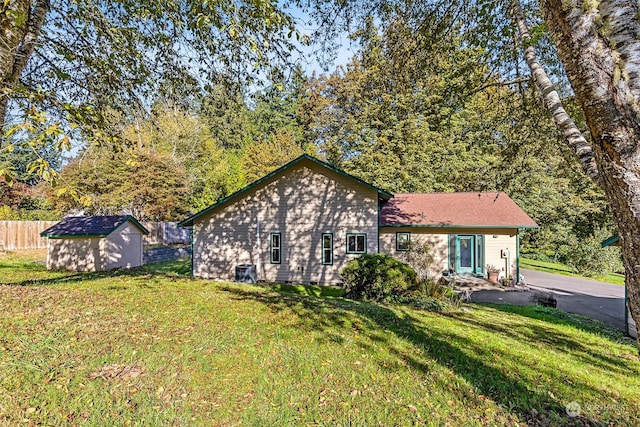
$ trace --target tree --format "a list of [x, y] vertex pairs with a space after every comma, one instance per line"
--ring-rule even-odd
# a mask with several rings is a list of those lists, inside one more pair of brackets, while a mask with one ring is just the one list
[[48, 203], [46, 193], [42, 187], [43, 180], [41, 175], [33, 167], [39, 160], [44, 161], [51, 167], [58, 168], [62, 161], [60, 153], [54, 146], [30, 146], [22, 143], [16, 137], [0, 151], [0, 169], [11, 171], [8, 182], [5, 177], [0, 176], [0, 218], [5, 219], [57, 219], [58, 214]]
[[[276, 2], [259, 0], [224, 1], [204, 1], [182, 0], [167, 2], [152, 2], [136, 0], [7, 0], [0, 7], [0, 117], [5, 132], [17, 128], [19, 132], [36, 136], [41, 132], [37, 127], [27, 125], [34, 112], [44, 116], [45, 129], [60, 129], [45, 139], [33, 139], [42, 145], [64, 142], [60, 147], [68, 145], [65, 133], [71, 133], [76, 140], [118, 145], [117, 133], [107, 125], [112, 121], [105, 114], [117, 111], [124, 119], [149, 114], [149, 107], [159, 94], [165, 100], [181, 95], [186, 91], [204, 92], [217, 85], [258, 84], [263, 75], [278, 78], [288, 64], [290, 55], [297, 50], [292, 37], [299, 37], [292, 18]], [[43, 164], [39, 171], [42, 175], [54, 176], [54, 170]], [[2, 138], [0, 149], [7, 142]]]
[[[183, 219], [188, 209], [189, 184], [185, 171], [174, 164], [171, 158], [143, 148], [128, 152], [124, 151], [115, 153], [109, 148], [93, 146], [66, 166], [60, 174], [60, 185], [65, 186], [56, 192], [57, 204], [66, 213], [81, 210], [90, 215], [130, 214], [143, 221], [170, 221]], [[69, 191], [76, 191], [86, 202], [79, 202], [77, 197], [72, 197]]]
[[553, 0], [540, 0], [544, 18], [558, 48], [558, 52], [588, 125], [591, 137], [589, 147], [593, 150], [598, 171], [597, 178], [608, 197], [619, 232], [625, 270], [625, 279], [629, 293], [631, 313], [636, 323], [640, 322], [640, 146], [640, 25], [640, 5], [635, 1], [612, 0], [576, 4]]
[[[330, 162], [342, 167], [373, 184], [396, 192], [473, 190], [496, 185], [491, 173], [498, 165], [499, 146], [490, 138], [479, 138], [479, 120], [471, 126], [470, 111], [466, 108], [463, 93], [483, 80], [486, 72], [473, 50], [462, 48], [457, 37], [448, 38], [442, 49], [436, 49], [428, 37], [420, 35], [414, 36], [401, 19], [395, 19], [379, 30], [370, 19], [364, 29], [355, 33], [362, 46], [361, 50], [345, 68], [311, 82], [309, 99], [315, 102], [307, 101], [316, 140]], [[483, 104], [480, 99], [474, 99], [477, 105]]]
[[241, 159], [247, 181], [250, 183], [260, 178], [281, 166], [303, 154], [302, 148], [298, 145], [294, 134], [284, 129], [275, 131], [275, 134], [268, 138], [259, 140], [246, 146]]
[[[225, 197], [243, 186], [245, 182], [237, 151], [234, 147], [229, 147], [229, 140], [224, 137], [222, 132], [214, 134], [208, 124], [210, 118], [183, 110], [182, 108], [171, 104], [158, 104], [149, 118], [137, 117], [122, 129], [119, 138], [138, 149], [156, 153], [170, 159], [175, 167], [186, 173], [186, 181], [189, 192], [187, 203], [190, 210], [198, 211]], [[243, 116], [244, 111], [232, 110], [225, 112], [226, 116], [232, 119], [235, 114]]]

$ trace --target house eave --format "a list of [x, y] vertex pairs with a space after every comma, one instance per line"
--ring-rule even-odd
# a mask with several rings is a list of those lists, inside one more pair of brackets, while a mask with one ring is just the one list
[[384, 227], [393, 228], [442, 228], [461, 229], [459, 228], [468, 229], [530, 229], [539, 228], [539, 226], [527, 225], [469, 225], [447, 224], [381, 224], [379, 228], [386, 228]]
[[619, 246], [619, 235], [616, 234], [601, 242], [601, 248], [607, 247], [610, 246]]

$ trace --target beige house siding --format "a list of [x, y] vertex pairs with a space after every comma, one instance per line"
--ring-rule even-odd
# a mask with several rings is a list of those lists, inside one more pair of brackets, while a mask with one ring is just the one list
[[404, 262], [405, 252], [396, 251], [396, 232], [406, 233], [410, 233], [411, 241], [411, 245], [418, 245], [427, 244], [432, 247], [433, 265], [429, 272], [429, 277], [435, 277], [441, 275], [444, 270], [448, 267], [448, 234], [439, 233], [435, 233], [430, 229], [425, 229], [406, 227], [380, 227], [380, 252], [393, 256]]
[[142, 234], [139, 229], [130, 222], [126, 221], [104, 239], [104, 252], [106, 259], [106, 270], [118, 268], [129, 268], [141, 266], [143, 262], [143, 253]]
[[380, 227], [380, 252], [392, 255], [402, 260], [405, 253], [396, 251], [396, 232], [406, 232], [411, 234], [411, 240], [412, 244], [426, 243], [432, 245], [434, 260], [433, 268], [431, 272], [432, 276], [437, 276], [450, 268], [449, 261], [449, 235], [484, 235], [484, 242], [483, 271], [485, 271], [488, 263], [501, 269], [501, 276], [504, 276], [507, 269], [507, 258], [501, 258], [501, 251], [509, 249], [510, 276], [515, 277], [517, 268], [517, 244], [516, 229], [465, 229], [405, 227]]
[[[259, 280], [278, 282], [291, 282], [329, 284], [342, 282], [338, 271], [350, 260], [358, 256], [346, 253], [346, 233], [367, 233], [367, 252], [374, 253], [378, 251], [378, 192], [310, 161], [303, 161], [259, 185], [248, 190], [235, 200], [216, 208], [194, 221], [193, 248], [194, 276], [232, 281], [235, 276], [235, 267], [240, 264], [252, 264], [257, 266]], [[333, 233], [333, 265], [321, 265], [321, 239], [323, 233]], [[281, 233], [281, 264], [270, 264], [270, 234], [275, 232]]]
[[52, 238], [48, 238], [47, 265], [47, 269], [64, 269], [74, 271], [102, 271], [104, 263], [102, 255], [101, 244], [101, 239], [96, 237], [94, 238], [64, 238], [60, 239]]

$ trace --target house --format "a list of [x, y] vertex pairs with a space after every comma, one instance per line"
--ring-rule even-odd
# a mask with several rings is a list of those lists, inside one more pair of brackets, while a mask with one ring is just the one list
[[143, 235], [147, 235], [148, 231], [132, 216], [119, 215], [111, 216], [69, 217], [43, 231], [40, 235], [48, 238], [47, 247], [47, 269], [63, 269], [75, 271], [103, 271], [118, 268], [129, 268], [143, 265]]
[[234, 280], [238, 266], [251, 266], [260, 281], [321, 284], [338, 284], [342, 282], [339, 272], [348, 261], [364, 253], [387, 253], [399, 255], [418, 242], [432, 243], [437, 264], [433, 269], [439, 273], [452, 268], [461, 274], [484, 274], [488, 263], [503, 269], [503, 274], [512, 276], [518, 274], [518, 233], [522, 228], [538, 227], [505, 193], [400, 194], [392, 195], [309, 155], [303, 155], [215, 204], [182, 221], [179, 225], [192, 227], [192, 272], [194, 276], [224, 280]]
[[519, 277], [519, 230], [538, 226], [511, 198], [502, 192], [462, 193], [397, 194], [381, 207], [380, 222], [380, 252], [400, 257], [411, 245], [426, 244], [433, 248], [434, 268], [430, 275], [435, 276], [445, 270], [453, 270], [459, 275], [485, 276], [488, 264], [501, 270], [501, 275], [515, 278]]

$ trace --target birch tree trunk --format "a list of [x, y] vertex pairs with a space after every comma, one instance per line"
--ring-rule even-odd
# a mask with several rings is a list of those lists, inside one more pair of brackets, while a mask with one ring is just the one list
[[585, 173], [597, 181], [598, 177], [598, 169], [594, 157], [592, 148], [586, 140], [573, 120], [564, 108], [559, 95], [555, 89], [550, 79], [537, 59], [536, 53], [530, 38], [530, 32], [520, 5], [519, 0], [510, 0], [511, 15], [518, 28], [524, 48], [524, 57], [531, 71], [534, 83], [542, 95], [545, 105], [552, 117], [556, 126], [567, 144], [577, 157]]
[[576, 97], [582, 107], [592, 138], [591, 144], [600, 174], [600, 182], [609, 200], [619, 231], [632, 317], [640, 325], [640, 19], [638, 0], [593, 0], [589, 1], [539, 0], [545, 21], [555, 40], [560, 58], [565, 68]]
[[11, 97], [11, 92], [16, 86], [29, 58], [33, 52], [50, 5], [50, 0], [9, 0], [0, 5], [0, 121], [4, 125], [6, 120], [7, 104]]

